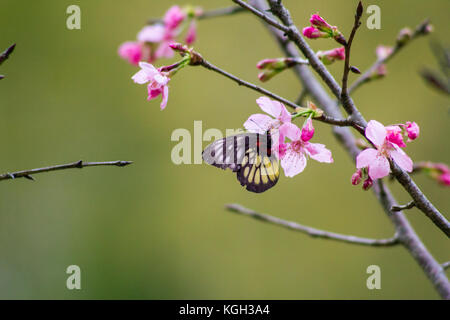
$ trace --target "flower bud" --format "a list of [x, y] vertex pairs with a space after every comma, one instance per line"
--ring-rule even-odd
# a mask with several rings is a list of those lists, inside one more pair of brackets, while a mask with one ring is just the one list
[[301, 131], [301, 140], [304, 142], [306, 142], [310, 140], [314, 135], [314, 129], [311, 118], [308, 118], [305, 122], [305, 123]]
[[369, 176], [363, 183], [363, 187], [362, 185], [363, 190], [367, 191], [368, 190], [373, 186], [373, 181]]
[[265, 82], [269, 80], [274, 77], [274, 76], [280, 72], [281, 71], [275, 70], [264, 70], [258, 74], [258, 78], [261, 82]]
[[405, 125], [405, 127], [409, 141], [415, 140], [419, 135], [420, 131], [420, 129], [416, 122], [411, 122], [407, 121]]
[[361, 169], [359, 169], [352, 175], [351, 180], [352, 185], [357, 185], [361, 182], [362, 178], [362, 173]]
[[406, 147], [406, 145], [403, 140], [402, 129], [398, 126], [389, 126], [385, 128], [387, 129], [387, 131], [386, 140], [399, 146], [400, 147]]
[[412, 33], [411, 29], [407, 28], [403, 28], [399, 33], [397, 37], [397, 44], [399, 45], [403, 45], [407, 43], [411, 38], [412, 37]]
[[274, 59], [264, 59], [258, 62], [256, 67], [259, 69], [278, 70], [283, 70], [288, 67], [288, 62], [293, 59], [287, 58], [276, 58]]
[[331, 50], [325, 51], [318, 51], [316, 55], [325, 65], [329, 65], [333, 63], [334, 61], [339, 60], [345, 60], [345, 48], [343, 47], [339, 47], [341, 48], [336, 48]]
[[445, 173], [441, 174], [438, 178], [439, 182], [444, 185], [446, 186], [450, 186], [450, 173]]
[[329, 30], [333, 27], [327, 23], [321, 16], [317, 14], [312, 14], [310, 20], [311, 25], [316, 27], [319, 29], [324, 31]]
[[330, 33], [320, 31], [320, 30], [315, 28], [312, 26], [308, 27], [305, 27], [302, 31], [303, 35], [306, 37], [310, 39], [323, 38], [329, 38], [333, 35], [328, 34]]
[[387, 58], [390, 54], [391, 55], [393, 51], [392, 47], [382, 45], [378, 45], [376, 49], [376, 55], [379, 60], [383, 60]]

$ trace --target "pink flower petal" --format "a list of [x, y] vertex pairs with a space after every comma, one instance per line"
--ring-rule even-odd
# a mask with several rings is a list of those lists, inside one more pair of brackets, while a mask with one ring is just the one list
[[136, 83], [141, 84], [143, 84], [149, 81], [150, 80], [147, 75], [147, 73], [143, 70], [141, 70], [136, 73], [136, 74], [132, 76], [132, 80]]
[[395, 149], [390, 151], [390, 154], [396, 164], [404, 170], [408, 172], [412, 172], [413, 168], [413, 162], [409, 156], [401, 149], [397, 146], [393, 145]]
[[311, 118], [308, 118], [305, 123], [301, 131], [301, 139], [303, 142], [307, 142], [312, 139], [312, 138], [314, 135], [314, 129]]
[[174, 55], [174, 51], [170, 46], [171, 42], [172, 43], [174, 42], [171, 40], [166, 40], [168, 41], [163, 41], [158, 48], [155, 53], [155, 56], [158, 58], [172, 58]]
[[138, 65], [138, 62], [141, 60], [142, 56], [142, 48], [140, 43], [134, 42], [124, 42], [119, 48], [118, 52], [120, 57], [124, 59], [128, 60], [128, 62], [134, 65]]
[[277, 121], [275, 120], [269, 116], [264, 114], [252, 114], [247, 120], [244, 124], [244, 127], [249, 131], [258, 133], [263, 134], [270, 129], [272, 125], [272, 124]]
[[282, 109], [285, 108], [284, 105], [277, 101], [272, 100], [267, 97], [261, 97], [256, 100], [257, 104], [261, 107], [262, 110], [275, 118], [278, 118], [282, 113]]
[[359, 169], [363, 168], [368, 167], [370, 163], [374, 161], [378, 153], [378, 151], [372, 148], [368, 148], [359, 153], [357, 157], [356, 158], [356, 167]]
[[165, 29], [163, 25], [159, 24], [155, 25], [153, 25], [144, 27], [138, 34], [137, 36], [137, 40], [141, 42], [151, 42], [153, 43], [160, 42], [163, 40], [165, 33]]
[[162, 93], [162, 101], [160, 105], [161, 110], [164, 110], [167, 104], [168, 100], [169, 90], [168, 86], [164, 86]]
[[306, 166], [307, 161], [305, 155], [302, 153], [298, 153], [289, 148], [288, 148], [285, 153], [281, 160], [281, 165], [283, 169], [286, 176], [288, 177], [292, 177], [302, 172]]
[[382, 178], [388, 175], [389, 175], [390, 170], [390, 166], [389, 162], [386, 157], [385, 157], [381, 155], [377, 155], [374, 160], [370, 163], [368, 168], [369, 172], [368, 173], [371, 179], [373, 180]]
[[313, 159], [319, 162], [326, 163], [333, 163], [333, 160], [331, 151], [326, 148], [325, 145], [316, 143], [305, 143], [305, 149], [308, 155]]
[[284, 137], [286, 137], [293, 141], [299, 141], [301, 138], [301, 131], [295, 124], [291, 123], [284, 123], [280, 128], [280, 134]]
[[366, 137], [373, 143], [377, 146], [381, 146], [384, 142], [387, 134], [387, 131], [385, 127], [379, 122], [375, 120], [371, 120], [368, 124], [365, 131]]

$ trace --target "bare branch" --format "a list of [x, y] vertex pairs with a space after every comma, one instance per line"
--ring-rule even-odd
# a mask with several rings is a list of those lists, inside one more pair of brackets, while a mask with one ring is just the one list
[[355, 16], [354, 25], [351, 32], [349, 39], [344, 47], [345, 47], [345, 59], [343, 76], [342, 80], [341, 101], [348, 101], [350, 98], [347, 86], [348, 84], [348, 76], [351, 69], [350, 64], [350, 56], [352, 43], [357, 30], [361, 24], [360, 19], [362, 15], [363, 11], [363, 7], [361, 1], [360, 1], [357, 8]]
[[242, 214], [256, 219], [283, 227], [292, 230], [307, 234], [312, 237], [334, 240], [347, 243], [378, 247], [384, 247], [397, 245], [399, 242], [396, 236], [386, 239], [377, 239], [363, 238], [351, 235], [345, 235], [327, 231], [314, 228], [307, 226], [301, 225], [297, 223], [285, 220], [265, 214], [260, 213], [244, 207], [238, 204], [228, 204], [224, 207], [233, 212]]
[[[196, 18], [200, 20], [225, 16], [233, 15], [238, 13], [245, 12], [246, 10], [238, 6], [229, 6], [231, 7], [227, 7], [215, 9], [207, 11], [205, 11], [196, 16]], [[148, 24], [162, 23], [164, 21], [160, 18], [152, 18], [147, 21], [147, 25]]]
[[[199, 60], [196, 65], [199, 65], [209, 70], [213, 71], [226, 77], [232, 80], [238, 84], [238, 85], [246, 87], [272, 98], [273, 99], [281, 102], [290, 107], [294, 109], [301, 107], [295, 103], [273, 93], [263, 88], [249, 82], [245, 81], [230, 73], [216, 66], [209, 62], [196, 52], [192, 50], [192, 52]], [[351, 120], [353, 119], [338, 119], [325, 115], [320, 116], [312, 119], [337, 126], [353, 126], [358, 130], [362, 129]]]
[[0, 180], [6, 180], [20, 178], [26, 178], [30, 180], [34, 180], [32, 175], [40, 173], [61, 170], [77, 168], [81, 168], [97, 166], [116, 166], [121, 167], [129, 165], [134, 162], [128, 161], [118, 161], [96, 162], [84, 162], [81, 160], [72, 163], [52, 166], [34, 169], [19, 171], [11, 173], [0, 174]]
[[392, 206], [391, 211], [397, 212], [400, 211], [410, 209], [411, 209], [416, 206], [415, 205], [414, 201], [410, 201], [410, 202], [404, 205]]

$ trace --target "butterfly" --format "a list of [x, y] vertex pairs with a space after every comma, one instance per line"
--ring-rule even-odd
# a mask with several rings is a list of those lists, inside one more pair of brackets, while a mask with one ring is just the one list
[[203, 160], [209, 164], [224, 170], [229, 169], [236, 173], [237, 178], [241, 185], [246, 187], [246, 190], [257, 193], [261, 193], [273, 187], [278, 181], [280, 172], [278, 159], [272, 151], [272, 137], [269, 130], [264, 134], [247, 132], [229, 136], [215, 141], [206, 147], [202, 154]]

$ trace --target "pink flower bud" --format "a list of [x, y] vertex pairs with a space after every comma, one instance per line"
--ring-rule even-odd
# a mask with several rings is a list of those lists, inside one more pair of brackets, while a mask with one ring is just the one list
[[301, 134], [301, 140], [304, 142], [306, 142], [310, 140], [314, 135], [314, 129], [311, 118], [308, 118], [305, 123], [302, 129]]
[[386, 59], [393, 51], [392, 47], [382, 45], [378, 45], [376, 49], [376, 55], [379, 60]]
[[264, 59], [260, 61], [259, 61], [256, 66], [259, 69], [272, 69], [275, 64], [281, 60], [279, 59]]
[[181, 9], [179, 6], [175, 5], [170, 8], [166, 13], [163, 20], [166, 28], [170, 30], [176, 29], [186, 17], [186, 15]]
[[137, 66], [142, 57], [142, 47], [140, 43], [136, 42], [125, 42], [119, 47], [118, 52], [119, 56], [124, 59], [128, 61], [129, 63]]
[[190, 45], [194, 43], [195, 42], [197, 33], [196, 32], [196, 24], [195, 20], [192, 20], [189, 26], [186, 36], [185, 41], [187, 45]]
[[400, 147], [406, 147], [406, 145], [403, 140], [402, 129], [398, 126], [388, 126], [387, 128], [386, 126], [387, 133], [386, 140], [399, 146]]
[[321, 51], [317, 52], [317, 57], [326, 65], [332, 64], [334, 61], [339, 60], [345, 60], [345, 49], [344, 47], [341, 47], [326, 51]]
[[310, 22], [312, 26], [316, 26], [319, 29], [323, 31], [329, 30], [333, 27], [327, 23], [321, 16], [317, 14], [313, 14], [312, 16], [311, 14]]
[[403, 45], [407, 43], [411, 38], [412, 37], [412, 33], [411, 29], [407, 28], [403, 28], [399, 33], [397, 37], [397, 42], [399, 45]]
[[359, 169], [352, 175], [351, 180], [352, 185], [357, 185], [361, 182], [362, 178], [362, 173], [361, 169]]
[[312, 39], [321, 38], [327, 38], [331, 37], [331, 35], [325, 32], [320, 31], [320, 30], [315, 28], [312, 26], [308, 27], [305, 27], [302, 31], [303, 35], [308, 38]]
[[450, 186], [450, 173], [443, 173], [445, 174], [441, 174], [438, 179], [440, 183], [446, 186]]
[[363, 190], [367, 191], [368, 190], [373, 186], [373, 181], [369, 176], [363, 183], [363, 187], [362, 185]]
[[410, 141], [414, 140], [419, 136], [420, 130], [419, 126], [415, 122], [411, 122], [407, 121], [405, 125], [406, 130], [408, 137], [410, 140]]
[[264, 70], [258, 74], [258, 78], [261, 82], [265, 82], [269, 80], [275, 76], [275, 75], [279, 73], [279, 71], [275, 70]]

